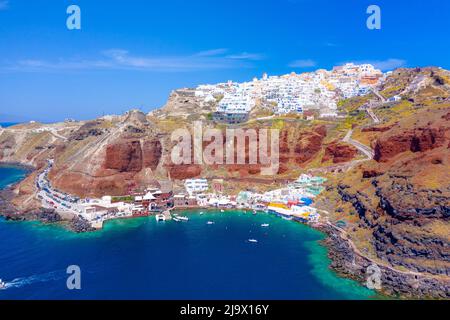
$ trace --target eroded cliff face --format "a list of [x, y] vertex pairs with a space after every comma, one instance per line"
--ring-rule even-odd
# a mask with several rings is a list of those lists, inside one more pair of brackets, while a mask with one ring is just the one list
[[332, 163], [336, 164], [348, 162], [354, 159], [358, 155], [358, 150], [354, 146], [339, 142], [335, 141], [327, 146], [325, 150], [325, 153], [322, 159], [322, 162], [332, 161]]
[[[378, 257], [394, 266], [400, 266], [419, 272], [426, 272], [437, 275], [450, 275], [450, 163], [449, 134], [450, 124], [447, 108], [433, 110], [433, 116], [426, 116], [430, 111], [426, 111], [413, 115], [414, 119], [404, 119], [396, 126], [384, 132], [375, 143], [376, 161], [364, 164], [354, 172], [360, 179], [347, 180], [339, 186], [339, 192], [343, 200], [353, 205], [361, 220], [358, 228], [369, 229], [372, 235], [370, 240]], [[360, 186], [367, 182], [371, 184], [363, 188]]]
[[[50, 174], [50, 178], [57, 188], [83, 197], [87, 196], [118, 195], [128, 194], [132, 189], [151, 182], [155, 179], [162, 156], [162, 143], [153, 130], [153, 125], [147, 121], [146, 116], [142, 113], [136, 111], [127, 114], [113, 123], [109, 122], [100, 122], [93, 127], [84, 125], [78, 132], [74, 132], [74, 136], [84, 138], [78, 143], [83, 146], [77, 146], [75, 151], [70, 144], [64, 148], [56, 159], [54, 169]], [[102, 134], [91, 134], [86, 136], [85, 132], [97, 133], [102, 130]]]
[[323, 142], [327, 134], [327, 130], [326, 126], [322, 125], [315, 126], [311, 128], [300, 128], [294, 125], [284, 128], [280, 133], [280, 169], [279, 173], [286, 173], [293, 166], [303, 167], [310, 161], [314, 159], [319, 154], [323, 147]]
[[422, 152], [443, 146], [446, 141], [446, 136], [450, 128], [442, 126], [436, 128], [428, 127], [421, 127], [401, 132], [397, 135], [393, 134], [387, 134], [379, 139], [377, 141], [375, 145], [375, 160], [378, 161], [386, 162], [398, 154], [408, 151], [415, 152]]
[[[53, 185], [59, 190], [82, 197], [96, 197], [104, 195], [121, 195], [130, 193], [134, 189], [147, 185], [157, 179], [168, 179], [181, 180], [203, 176], [209, 177], [240, 178], [245, 184], [245, 179], [260, 175], [262, 169], [270, 166], [257, 156], [257, 164], [250, 164], [250, 146], [247, 139], [245, 145], [245, 165], [237, 164], [237, 139], [235, 143], [235, 164], [227, 164], [224, 156], [222, 164], [207, 165], [195, 163], [191, 154], [191, 164], [174, 165], [171, 160], [171, 153], [175, 144], [170, 138], [174, 129], [185, 128], [192, 132], [192, 121], [180, 121], [171, 127], [165, 125], [165, 120], [156, 120], [138, 111], [132, 111], [122, 116], [109, 116], [91, 121], [56, 125], [52, 128], [36, 124], [36, 131], [29, 127], [14, 131], [14, 134], [3, 134], [0, 139], [0, 143], [3, 147], [1, 154], [3, 160], [27, 163], [39, 168], [46, 167], [46, 159], [54, 159], [54, 165], [49, 177]], [[295, 122], [284, 125], [280, 133], [280, 166], [278, 174], [287, 176], [293, 170], [306, 167], [313, 161], [320, 158], [324, 152], [324, 141], [327, 136], [327, 127], [323, 125], [311, 126]], [[355, 155], [349, 147], [338, 144], [329, 148], [328, 156], [336, 163], [350, 159]], [[271, 129], [271, 125], [261, 127], [253, 125], [243, 130], [255, 129], [258, 146], [261, 142], [259, 134], [261, 128]], [[222, 132], [223, 149], [226, 150], [226, 133], [224, 128]], [[271, 145], [269, 134], [266, 148], [270, 159]], [[203, 151], [210, 143], [204, 142]], [[207, 127], [212, 123], [204, 122]]]
[[138, 172], [142, 170], [143, 164], [143, 154], [141, 146], [140, 141], [125, 141], [107, 145], [104, 166], [105, 169], [111, 169], [115, 170], [119, 172]]

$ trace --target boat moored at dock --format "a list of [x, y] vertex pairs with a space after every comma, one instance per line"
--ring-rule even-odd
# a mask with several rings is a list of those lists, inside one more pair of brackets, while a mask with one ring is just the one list
[[155, 217], [157, 222], [162, 221], [166, 221], [166, 218], [164, 214], [157, 214]]
[[292, 220], [303, 223], [315, 223], [319, 221], [320, 216], [315, 208], [308, 206], [301, 205], [292, 203], [270, 203], [268, 207], [269, 213], [273, 214], [282, 218], [286, 220]]

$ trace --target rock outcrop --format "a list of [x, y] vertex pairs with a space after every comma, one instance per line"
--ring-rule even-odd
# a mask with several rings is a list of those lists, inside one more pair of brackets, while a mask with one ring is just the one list
[[375, 160], [378, 161], [385, 162], [399, 154], [407, 151], [416, 152], [422, 152], [443, 146], [446, 140], [445, 137], [450, 128], [443, 128], [445, 127], [435, 128], [424, 127], [426, 128], [419, 128], [412, 130], [405, 131], [397, 135], [387, 135], [380, 138], [375, 145]]
[[354, 146], [342, 143], [337, 142], [333, 142], [326, 147], [324, 157], [322, 158], [322, 162], [332, 161], [335, 164], [341, 163], [348, 162], [352, 160], [357, 156], [358, 152]]
[[116, 170], [120, 172], [137, 172], [142, 170], [143, 164], [143, 155], [141, 146], [140, 141], [123, 141], [107, 146], [104, 166], [106, 170], [107, 169], [111, 169]]

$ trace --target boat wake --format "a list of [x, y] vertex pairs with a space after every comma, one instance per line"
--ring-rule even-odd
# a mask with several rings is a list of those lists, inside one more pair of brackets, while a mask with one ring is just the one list
[[56, 270], [58, 271], [54, 271], [42, 274], [29, 276], [30, 277], [25, 277], [17, 278], [9, 282], [6, 282], [5, 285], [4, 289], [19, 288], [20, 288], [34, 284], [38, 283], [54, 281], [63, 279], [67, 276], [65, 272], [65, 270]]

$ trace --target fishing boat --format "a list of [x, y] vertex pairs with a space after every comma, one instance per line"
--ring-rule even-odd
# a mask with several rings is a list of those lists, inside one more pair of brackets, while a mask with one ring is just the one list
[[159, 214], [155, 216], [156, 220], [157, 221], [166, 221], [166, 217], [162, 214]]
[[6, 289], [6, 284], [1, 278], [0, 280], [0, 290], [2, 290]]
[[270, 226], [269, 224], [263, 224], [260, 226], [266, 228]]
[[248, 242], [253, 243], [257, 243], [259, 242], [255, 239], [249, 239]]

